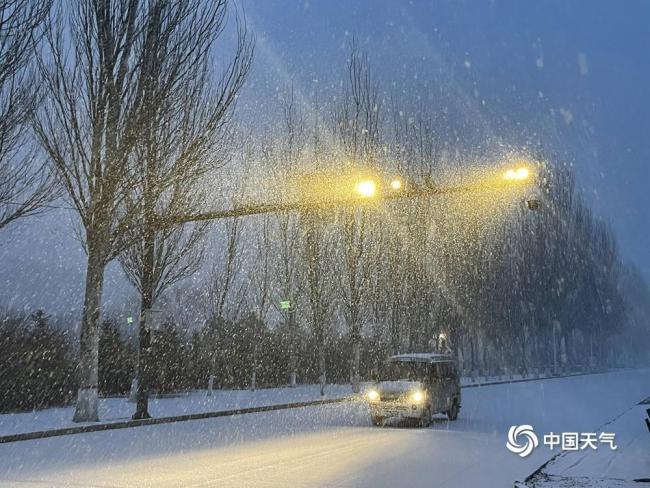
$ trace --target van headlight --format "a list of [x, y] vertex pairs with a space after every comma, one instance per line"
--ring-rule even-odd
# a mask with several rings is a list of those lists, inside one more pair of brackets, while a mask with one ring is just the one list
[[367, 399], [372, 402], [378, 401], [380, 400], [380, 396], [379, 392], [375, 389], [371, 389], [367, 390], [366, 395]]
[[425, 392], [419, 390], [414, 392], [411, 395], [411, 399], [413, 402], [418, 404], [423, 402], [425, 398]]

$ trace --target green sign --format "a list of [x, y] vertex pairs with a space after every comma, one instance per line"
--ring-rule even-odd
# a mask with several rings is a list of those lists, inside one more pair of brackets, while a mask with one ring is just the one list
[[127, 316], [127, 322], [128, 324], [132, 324], [133, 322], [133, 317], [129, 316], [128, 318]]
[[286, 300], [282, 300], [284, 301], [280, 301], [280, 308], [284, 310], [285, 310], [290, 308], [290, 301]]

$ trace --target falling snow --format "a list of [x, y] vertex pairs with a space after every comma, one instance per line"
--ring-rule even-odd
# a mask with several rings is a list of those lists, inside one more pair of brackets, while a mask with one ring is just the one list
[[[604, 454], [557, 457], [528, 486], [560, 486], [569, 478], [627, 481], [650, 477], [650, 467], [638, 454], [648, 447], [639, 401], [650, 395], [650, 301], [647, 221], [648, 86], [648, 5], [635, 0], [624, 6], [598, 0], [587, 9], [577, 3], [554, 7], [496, 2], [393, 2], [223, 1], [8, 0], [0, 3], [0, 328], [0, 485], [241, 486], [420, 486], [504, 486], [524, 480], [552, 456], [538, 451], [525, 460], [505, 449], [505, 435], [512, 424], [585, 431], [613, 419], [622, 438], [616, 458]], [[395, 354], [427, 352], [450, 355], [465, 387], [459, 421], [436, 419], [430, 429], [372, 428], [363, 392], [391, 374], [386, 359]], [[274, 406], [285, 409], [141, 427], [129, 421]], [[129, 428], [49, 438], [53, 429], [110, 424]], [[436, 396], [428, 383], [450, 378], [439, 372], [419, 382], [421, 398]], [[295, 409], [294, 402], [338, 401]], [[46, 438], [17, 441], [16, 434]]]

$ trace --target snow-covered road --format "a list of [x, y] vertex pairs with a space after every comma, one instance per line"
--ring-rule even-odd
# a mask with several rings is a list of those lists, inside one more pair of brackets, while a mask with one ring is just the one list
[[644, 370], [465, 389], [461, 416], [457, 422], [437, 421], [428, 429], [397, 427], [371, 428], [365, 406], [358, 404], [340, 404], [53, 438], [0, 445], [0, 486], [27, 487], [63, 486], [88, 487], [200, 486], [207, 487], [403, 486], [414, 487], [460, 486], [511, 487], [514, 480], [523, 478], [554, 454], [542, 445], [524, 460], [505, 449], [507, 429], [514, 424], [531, 423], [537, 432], [594, 431], [601, 425], [650, 394], [650, 371]]

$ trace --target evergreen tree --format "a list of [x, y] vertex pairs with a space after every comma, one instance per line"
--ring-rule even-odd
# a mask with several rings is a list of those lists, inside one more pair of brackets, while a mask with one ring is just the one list
[[133, 377], [135, 365], [135, 350], [122, 336], [115, 323], [109, 320], [105, 320], [102, 324], [99, 346], [99, 387], [101, 395], [120, 395], [125, 394], [129, 391], [131, 378]]

